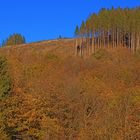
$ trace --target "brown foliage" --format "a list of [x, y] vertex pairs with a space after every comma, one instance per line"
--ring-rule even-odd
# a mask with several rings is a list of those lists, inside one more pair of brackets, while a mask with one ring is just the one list
[[[23, 47], [15, 49], [9, 49], [13, 52], [9, 55], [8, 50], [1, 50], [1, 53], [7, 57], [9, 61], [11, 69], [11, 75], [14, 83], [13, 94], [3, 102], [3, 108], [5, 115], [6, 134], [12, 135], [16, 133], [38, 139], [49, 139], [56, 140], [54, 139], [69, 140], [106, 140], [113, 139], [111, 140], [139, 139], [140, 135], [140, 123], [139, 119], [140, 107], [140, 64], [139, 57], [129, 53], [129, 50], [121, 48], [117, 48], [113, 50], [102, 50], [99, 60], [96, 54], [85, 59], [65, 54], [66, 50], [62, 48], [61, 49], [53, 42], [55, 47], [60, 49], [53, 51], [48, 50], [44, 46], [27, 48], [27, 50]], [[59, 46], [69, 44], [65, 42]], [[21, 53], [22, 49], [27, 52]], [[71, 50], [69, 46], [67, 50]]]

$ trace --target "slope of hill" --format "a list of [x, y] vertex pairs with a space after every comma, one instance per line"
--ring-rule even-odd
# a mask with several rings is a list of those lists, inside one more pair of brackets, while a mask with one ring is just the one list
[[25, 139], [47, 140], [45, 139], [55, 140], [59, 139], [64, 140], [121, 140], [134, 139], [138, 140], [140, 137], [140, 63], [140, 55], [138, 51], [137, 54], [132, 54], [127, 48], [101, 49], [94, 54], [84, 59], [74, 55], [75, 51], [74, 47], [75, 43], [74, 39], [66, 39], [64, 40], [60, 40], [46, 41], [17, 46], [13, 46], [0, 49], [0, 56], [6, 57], [8, 62], [8, 68], [12, 83], [11, 92], [10, 96], [3, 100], [0, 104], [4, 111], [1, 111], [5, 119], [1, 118], [0, 122], [3, 122], [4, 127], [0, 127], [0, 136], [3, 135], [5, 140], [13, 136], [21, 137]]

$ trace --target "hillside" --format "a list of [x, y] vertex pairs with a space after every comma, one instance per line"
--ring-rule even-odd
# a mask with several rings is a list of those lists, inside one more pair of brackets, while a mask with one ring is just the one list
[[103, 48], [98, 50], [93, 54], [83, 58], [75, 55], [75, 39], [63, 39], [61, 40], [53, 40], [21, 45], [5, 47], [0, 49], [0, 56], [1, 56], [7, 59], [8, 70], [7, 70], [11, 79], [11, 91], [9, 96], [1, 101], [0, 105], [1, 109], [0, 117], [0, 136], [2, 140], [8, 140], [13, 136], [25, 139], [42, 140], [91, 140], [138, 140], [140, 137], [140, 54], [138, 50], [134, 55], [130, 50], [124, 47], [108, 48]]

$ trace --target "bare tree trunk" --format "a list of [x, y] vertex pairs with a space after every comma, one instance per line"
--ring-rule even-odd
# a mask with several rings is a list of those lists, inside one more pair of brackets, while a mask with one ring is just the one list
[[114, 47], [116, 47], [116, 29], [114, 29]]
[[107, 39], [108, 37], [107, 44], [109, 45], [107, 45], [109, 49], [110, 42], [110, 38], [109, 29], [107, 35], [108, 36]]
[[140, 48], [140, 34], [138, 32], [137, 34], [137, 50], [139, 50]]
[[120, 30], [119, 31], [119, 46], [122, 46], [122, 34]]
[[121, 38], [120, 39], [122, 48], [123, 46], [123, 30], [121, 33]]
[[134, 52], [134, 46], [135, 48], [134, 43], [134, 34], [132, 32], [131, 41], [131, 51]]
[[100, 30], [98, 33], [98, 48], [100, 48]]
[[81, 46], [80, 44], [81, 48], [80, 51], [81, 49], [81, 57], [83, 57], [83, 52], [84, 54], [83, 50], [83, 46], [84, 38], [83, 36], [81, 39]]
[[102, 44], [104, 48], [105, 46], [105, 31], [103, 29], [102, 40]]
[[131, 51], [131, 33], [129, 33], [129, 48]]
[[136, 33], [136, 51], [139, 50], [139, 35], [140, 34]]
[[78, 42], [78, 38], [76, 38], [75, 49], [75, 55], [77, 55], [77, 50]]
[[112, 48], [114, 48], [114, 31], [112, 29]]
[[117, 32], [116, 41], [116, 45], [119, 46], [119, 29], [117, 27]]
[[122, 35], [123, 35], [122, 38], [122, 46], [125, 47], [125, 32], [123, 32]]
[[94, 39], [94, 31], [92, 34], [92, 51], [90, 52], [94, 53], [95, 51], [95, 47], [94, 42], [95, 44]]
[[137, 35], [135, 31], [134, 36], [134, 54], [136, 52], [137, 46]]
[[89, 34], [86, 38], [86, 49], [89, 49], [90, 45], [89, 44]]
[[90, 55], [91, 54], [91, 50], [90, 39], [90, 35], [88, 35], [87, 42], [88, 54]]

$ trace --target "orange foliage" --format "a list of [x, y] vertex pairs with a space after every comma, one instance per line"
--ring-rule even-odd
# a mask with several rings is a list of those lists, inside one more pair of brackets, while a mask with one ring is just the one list
[[0, 51], [0, 53], [8, 58], [11, 69], [11, 76], [13, 80], [13, 92], [11, 96], [3, 102], [3, 105], [5, 117], [6, 134], [10, 135], [19, 134], [23, 136], [27, 136], [41, 140], [42, 139], [50, 139], [55, 140], [59, 139], [64, 140], [70, 139], [71, 140], [98, 140], [107, 139], [105, 140], [114, 139], [118, 140], [133, 139], [138, 139], [140, 135], [140, 123], [139, 119], [140, 105], [140, 64], [139, 57], [134, 54], [132, 54], [125, 48], [118, 48], [111, 50], [104, 49], [98, 60], [97, 53], [84, 59], [73, 56], [72, 48], [70, 47], [73, 42], [69, 40], [63, 41], [56, 41], [33, 44], [30, 44], [28, 48], [24, 46], [15, 48], [7, 48]]

